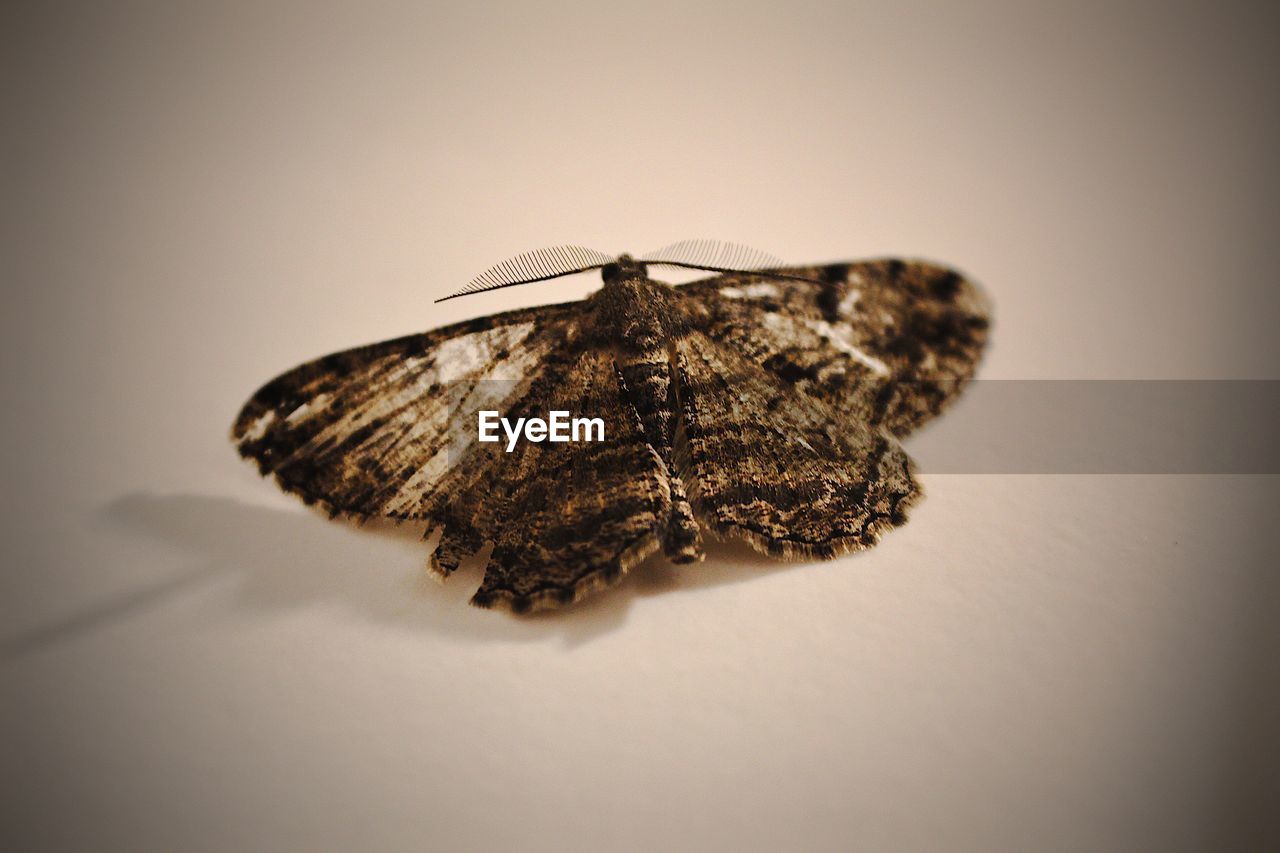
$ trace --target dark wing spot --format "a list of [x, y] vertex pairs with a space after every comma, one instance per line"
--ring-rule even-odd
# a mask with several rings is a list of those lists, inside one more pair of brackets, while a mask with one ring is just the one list
[[827, 322], [834, 323], [839, 319], [838, 310], [843, 284], [847, 281], [849, 268], [847, 264], [833, 264], [823, 268], [822, 277], [825, 283], [817, 295], [816, 300], [818, 306]]
[[764, 366], [785, 380], [793, 384], [803, 380], [817, 380], [817, 369], [811, 365], [798, 364], [790, 359], [785, 353], [779, 353], [772, 356], [764, 362]]
[[960, 288], [961, 278], [954, 270], [946, 270], [941, 275], [930, 282], [929, 288], [932, 295], [936, 298], [950, 301], [955, 297]]
[[849, 268], [849, 264], [839, 263], [827, 265], [822, 271], [822, 277], [824, 281], [837, 284], [847, 282]]

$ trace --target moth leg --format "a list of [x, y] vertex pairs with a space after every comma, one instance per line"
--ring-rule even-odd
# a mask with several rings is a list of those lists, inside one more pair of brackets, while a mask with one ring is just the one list
[[451, 520], [443, 525], [444, 529], [440, 538], [428, 561], [428, 572], [439, 580], [444, 581], [458, 569], [461, 561], [481, 550], [484, 544], [482, 539], [465, 524]]

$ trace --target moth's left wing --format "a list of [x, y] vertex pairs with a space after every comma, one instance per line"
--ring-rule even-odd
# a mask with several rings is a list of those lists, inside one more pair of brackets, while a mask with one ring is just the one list
[[545, 368], [546, 356], [560, 346], [582, 303], [575, 302], [513, 311], [466, 321], [428, 332], [343, 351], [300, 365], [265, 384], [244, 406], [232, 427], [232, 439], [241, 454], [256, 461], [262, 473], [274, 475], [282, 488], [337, 515], [418, 518], [447, 474], [469, 460], [459, 458], [454, 439], [465, 426], [474, 431], [475, 422], [459, 422], [479, 408], [503, 411]]
[[716, 341], [743, 354], [805, 394], [817, 398], [837, 412], [903, 436], [933, 417], [955, 398], [974, 373], [986, 343], [991, 305], [979, 286], [954, 270], [928, 262], [883, 259], [821, 266], [779, 268], [776, 272], [807, 279], [803, 281], [746, 273], [733, 273], [693, 282], [676, 289], [701, 305], [697, 310], [710, 312], [708, 334]]

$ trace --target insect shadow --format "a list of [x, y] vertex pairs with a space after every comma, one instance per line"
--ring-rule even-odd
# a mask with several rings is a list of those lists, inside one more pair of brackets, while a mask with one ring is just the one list
[[335, 603], [381, 623], [412, 630], [457, 636], [477, 641], [535, 640], [558, 636], [574, 646], [622, 626], [636, 597], [685, 593], [725, 584], [748, 581], [762, 573], [794, 568], [796, 564], [777, 562], [735, 542], [708, 542], [708, 558], [701, 564], [673, 567], [658, 553], [632, 569], [620, 583], [570, 607], [521, 616], [471, 607], [466, 603], [483, 578], [480, 556], [467, 560], [445, 584], [437, 583], [424, 569], [430, 546], [422, 541], [423, 527], [372, 522], [360, 528], [307, 510], [269, 509], [222, 497], [138, 493], [112, 500], [99, 513], [104, 522], [186, 553], [186, 569], [60, 621], [3, 641], [3, 657], [11, 657], [93, 633], [121, 620], [143, 614], [213, 584], [233, 579], [232, 606], [269, 612]]

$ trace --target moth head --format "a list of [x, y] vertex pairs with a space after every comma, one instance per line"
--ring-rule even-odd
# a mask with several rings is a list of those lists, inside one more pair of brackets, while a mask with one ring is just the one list
[[601, 275], [606, 284], [627, 280], [647, 279], [647, 268], [644, 262], [635, 260], [630, 254], [622, 254], [617, 259], [601, 267]]

